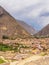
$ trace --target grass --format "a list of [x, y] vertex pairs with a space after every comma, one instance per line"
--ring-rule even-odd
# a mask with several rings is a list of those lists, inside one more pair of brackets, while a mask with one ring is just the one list
[[8, 51], [12, 50], [12, 47], [4, 44], [0, 43], [0, 51]]
[[16, 52], [19, 52], [21, 48], [30, 48], [28, 47], [27, 46], [22, 44], [16, 43], [15, 46], [11, 45], [7, 45], [7, 44], [0, 43], [0, 51], [4, 51], [4, 52], [8, 51], [12, 51], [12, 50]]
[[0, 64], [5, 63], [5, 61], [0, 58]]

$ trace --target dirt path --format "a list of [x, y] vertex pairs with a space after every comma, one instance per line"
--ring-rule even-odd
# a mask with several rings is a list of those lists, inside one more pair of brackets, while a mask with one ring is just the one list
[[24, 65], [26, 63], [37, 60], [43, 57], [41, 56], [35, 55], [37, 56], [33, 55], [35, 56], [32, 56], [28, 58], [21, 61], [11, 63], [10, 65]]
[[26, 63], [37, 60], [43, 57], [41, 56], [32, 56], [28, 58], [19, 62], [17, 65], [24, 65]]
[[14, 61], [16, 62], [11, 62], [10, 65], [15, 65], [20, 62], [18, 61]]

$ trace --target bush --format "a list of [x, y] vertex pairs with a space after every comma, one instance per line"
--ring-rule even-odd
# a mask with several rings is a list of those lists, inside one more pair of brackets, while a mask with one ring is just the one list
[[5, 61], [0, 58], [0, 64], [5, 63]]
[[5, 35], [4, 36], [3, 34], [2, 39], [9, 39], [9, 37]]
[[43, 52], [41, 52], [40, 55], [43, 56], [47, 55], [47, 53]]
[[3, 52], [13, 50], [12, 47], [5, 44], [0, 43], [0, 51], [5, 51]]

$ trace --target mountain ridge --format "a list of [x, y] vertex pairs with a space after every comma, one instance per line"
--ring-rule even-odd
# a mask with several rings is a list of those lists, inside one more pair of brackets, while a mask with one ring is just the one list
[[4, 37], [2, 36], [4, 35], [9, 37], [13, 36], [11, 37], [15, 36], [19, 37], [17, 36], [21, 37], [19, 36], [26, 37], [30, 36], [30, 34], [19, 24], [17, 20], [10, 15], [4, 8], [0, 6], [0, 38]]
[[33, 35], [37, 32], [36, 31], [34, 28], [23, 21], [18, 20], [18, 23], [27, 31], [28, 31], [29, 34]]
[[34, 35], [41, 36], [49, 36], [49, 24], [48, 24], [38, 32]]

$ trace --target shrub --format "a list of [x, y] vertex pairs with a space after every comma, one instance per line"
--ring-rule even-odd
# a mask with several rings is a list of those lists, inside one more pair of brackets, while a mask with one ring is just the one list
[[5, 63], [5, 61], [0, 58], [0, 64]]
[[2, 39], [9, 39], [9, 37], [5, 35], [4, 36], [3, 34]]
[[43, 56], [47, 55], [47, 53], [43, 52], [41, 52], [40, 55]]

